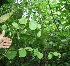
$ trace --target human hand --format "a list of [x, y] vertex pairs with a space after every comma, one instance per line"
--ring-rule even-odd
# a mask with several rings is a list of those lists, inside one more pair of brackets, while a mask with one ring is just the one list
[[3, 30], [1, 35], [0, 36], [0, 48], [9, 48], [11, 46], [12, 40], [10, 38], [6, 37], [4, 37], [5, 35], [5, 31]]

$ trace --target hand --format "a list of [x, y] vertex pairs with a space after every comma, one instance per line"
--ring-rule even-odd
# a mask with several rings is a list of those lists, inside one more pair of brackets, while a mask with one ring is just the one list
[[0, 42], [1, 44], [3, 37], [4, 39], [5, 34], [5, 30], [3, 30], [1, 35], [0, 36]]
[[4, 37], [5, 35], [5, 31], [2, 31], [2, 34], [0, 36], [0, 41], [1, 39], [0, 44], [0, 48], [9, 48], [11, 46], [12, 40], [10, 38], [6, 37]]

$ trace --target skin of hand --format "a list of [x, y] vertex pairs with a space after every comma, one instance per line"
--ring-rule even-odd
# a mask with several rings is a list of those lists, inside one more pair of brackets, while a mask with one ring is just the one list
[[1, 35], [0, 36], [0, 48], [9, 48], [11, 46], [12, 40], [10, 38], [6, 37], [4, 37], [5, 35], [5, 31], [3, 30]]

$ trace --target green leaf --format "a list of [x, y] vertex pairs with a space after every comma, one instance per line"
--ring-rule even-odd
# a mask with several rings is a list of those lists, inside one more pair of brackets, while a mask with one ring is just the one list
[[31, 20], [33, 21], [29, 22], [29, 27], [31, 30], [35, 30], [37, 28], [37, 24], [36, 21]]
[[27, 54], [25, 49], [21, 48], [19, 50], [19, 57], [25, 57], [26, 55]]
[[39, 52], [37, 54], [38, 59], [42, 59], [43, 58], [43, 54]]
[[27, 21], [26, 17], [21, 17], [23, 18], [19, 19], [19, 23], [22, 24], [26, 25]]
[[1, 16], [0, 19], [0, 23], [4, 22], [9, 19], [12, 14], [13, 14], [14, 10], [12, 10], [12, 11], [8, 13]]
[[43, 54], [38, 51], [38, 48], [37, 48], [35, 49], [34, 50], [34, 55], [38, 57], [40, 60], [43, 56]]
[[54, 52], [53, 54], [54, 56], [58, 56], [60, 54], [58, 52]]
[[37, 37], [41, 37], [41, 32], [40, 30], [37, 34]]
[[8, 52], [7, 50], [6, 57], [9, 59], [14, 59], [15, 55], [16, 57], [17, 51], [13, 50], [9, 50]]
[[37, 52], [38, 52], [38, 48], [36, 48], [35, 50], [34, 48], [34, 53]]
[[37, 48], [35, 49], [34, 50], [34, 55], [37, 56], [39, 51], [38, 52], [38, 48]]
[[34, 50], [30, 47], [26, 47], [25, 50], [29, 51], [33, 51]]
[[8, 27], [4, 24], [3, 26], [2, 24], [2, 30], [8, 29], [6, 28]]
[[38, 24], [37, 28], [40, 29], [41, 28], [41, 24]]
[[58, 57], [61, 58], [61, 54], [59, 52], [58, 55], [59, 53]]
[[48, 55], [48, 59], [52, 59], [53, 56], [50, 52]]
[[19, 29], [19, 25], [15, 22], [12, 23], [12, 24], [14, 28]]

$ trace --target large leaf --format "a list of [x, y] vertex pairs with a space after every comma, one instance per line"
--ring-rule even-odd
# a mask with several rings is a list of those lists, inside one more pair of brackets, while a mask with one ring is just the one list
[[26, 55], [27, 54], [25, 49], [21, 48], [19, 50], [19, 57], [25, 57]]
[[35, 30], [37, 27], [37, 22], [32, 20], [33, 21], [29, 22], [29, 27], [31, 30]]
[[9, 50], [8, 52], [7, 50], [6, 56], [8, 59], [12, 59], [16, 56], [17, 52], [18, 51], [13, 50]]

